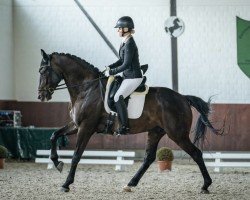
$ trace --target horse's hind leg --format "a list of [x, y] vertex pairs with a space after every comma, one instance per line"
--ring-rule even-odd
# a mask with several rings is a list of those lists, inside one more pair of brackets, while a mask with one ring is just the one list
[[61, 172], [63, 168], [63, 162], [59, 161], [61, 162], [58, 161], [57, 146], [57, 140], [62, 136], [67, 135], [71, 135], [77, 133], [77, 129], [74, 124], [75, 123], [71, 122], [70, 123], [58, 130], [53, 133], [50, 139], [51, 141], [51, 155], [50, 157], [58, 171]]
[[208, 188], [212, 183], [212, 179], [211, 179], [206, 167], [202, 156], [202, 152], [193, 144], [188, 137], [176, 143], [181, 147], [181, 148], [189, 154], [198, 165], [202, 174], [202, 175], [204, 179], [204, 184], [201, 189], [202, 189], [201, 193], [209, 193]]
[[143, 163], [139, 170], [137, 172], [124, 189], [126, 192], [126, 190], [130, 190], [130, 187], [135, 187], [138, 183], [144, 174], [151, 164], [155, 161], [157, 148], [158, 144], [160, 140], [163, 136], [165, 134], [161, 128], [158, 127], [153, 129], [148, 132], [148, 137], [147, 142], [146, 151]]

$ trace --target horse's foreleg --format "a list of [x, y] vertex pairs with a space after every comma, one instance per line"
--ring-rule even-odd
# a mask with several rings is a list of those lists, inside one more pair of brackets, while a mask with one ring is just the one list
[[71, 135], [76, 133], [77, 132], [77, 128], [75, 126], [73, 122], [70, 122], [70, 123], [58, 130], [53, 133], [50, 139], [51, 141], [51, 155], [50, 157], [54, 164], [57, 169], [61, 172], [63, 167], [63, 163], [58, 161], [57, 146], [57, 140], [62, 136], [67, 135]]
[[62, 191], [67, 192], [70, 190], [69, 187], [69, 185], [73, 183], [77, 166], [85, 149], [88, 142], [93, 133], [94, 133], [93, 130], [86, 127], [82, 128], [79, 129], [77, 135], [78, 135], [77, 140], [76, 149], [73, 156], [69, 173], [65, 183], [63, 185], [61, 189]]
[[151, 164], [155, 161], [157, 148], [158, 144], [160, 140], [164, 134], [162, 131], [155, 130], [151, 130], [150, 132], [149, 130], [148, 137], [146, 151], [143, 164], [142, 165], [135, 175], [124, 189], [125, 191], [129, 190], [129, 187], [135, 187], [138, 183], [144, 174]]

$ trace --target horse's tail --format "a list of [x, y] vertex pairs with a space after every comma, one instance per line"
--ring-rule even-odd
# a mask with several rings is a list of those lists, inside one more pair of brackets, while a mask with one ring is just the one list
[[210, 121], [209, 122], [208, 116], [210, 112], [210, 104], [211, 100], [210, 98], [208, 102], [206, 102], [200, 98], [195, 96], [186, 95], [185, 97], [186, 97], [190, 105], [196, 109], [200, 114], [200, 115], [196, 124], [194, 140], [193, 143], [197, 145], [199, 145], [200, 139], [202, 142], [201, 147], [204, 141], [207, 127], [215, 134], [218, 135], [222, 135], [224, 131], [224, 127], [223, 129], [215, 129]]

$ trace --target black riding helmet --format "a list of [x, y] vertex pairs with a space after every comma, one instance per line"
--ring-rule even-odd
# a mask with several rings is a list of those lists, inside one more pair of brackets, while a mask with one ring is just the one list
[[127, 16], [124, 16], [120, 18], [117, 22], [115, 27], [113, 28], [123, 28], [134, 29], [134, 23], [131, 17]]

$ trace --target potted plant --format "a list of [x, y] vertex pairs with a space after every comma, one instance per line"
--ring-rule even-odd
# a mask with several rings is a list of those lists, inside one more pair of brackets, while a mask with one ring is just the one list
[[3, 169], [4, 168], [5, 158], [7, 158], [8, 154], [8, 151], [4, 146], [0, 145], [0, 169]]
[[156, 155], [157, 158], [159, 171], [161, 172], [168, 169], [169, 170], [171, 171], [172, 163], [172, 162], [174, 158], [174, 156], [172, 150], [166, 147], [161, 147], [163, 148], [158, 149]]

